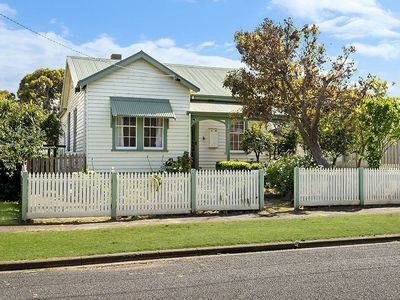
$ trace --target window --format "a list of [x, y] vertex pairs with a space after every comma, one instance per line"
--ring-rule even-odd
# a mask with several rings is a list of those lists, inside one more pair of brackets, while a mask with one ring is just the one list
[[136, 123], [137, 121], [135, 117], [117, 117], [116, 120], [116, 148], [119, 149], [124, 148], [132, 149], [136, 149], [137, 145], [136, 132]]
[[77, 150], [77, 109], [75, 108], [73, 112], [73, 152], [76, 152]]
[[237, 151], [241, 151], [243, 150], [241, 144], [243, 138], [244, 130], [245, 124], [244, 126], [244, 121], [232, 121], [230, 131], [230, 150]]
[[144, 149], [162, 149], [163, 147], [163, 138], [164, 124], [164, 120], [161, 118], [144, 118], [144, 136], [143, 134], [144, 140]]
[[71, 133], [71, 114], [69, 111], [67, 119], [67, 142], [66, 140], [67, 151], [70, 151], [71, 149], [70, 145]]

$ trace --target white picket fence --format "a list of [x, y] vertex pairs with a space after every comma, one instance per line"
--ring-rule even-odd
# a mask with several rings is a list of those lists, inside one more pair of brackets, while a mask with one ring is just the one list
[[158, 186], [157, 180], [148, 173], [120, 173], [118, 177], [117, 212], [118, 216], [142, 215], [161, 214], [172, 214], [189, 213], [191, 210], [191, 182], [190, 173], [167, 173], [159, 175], [161, 184]]
[[223, 172], [215, 170], [201, 170], [197, 172], [196, 203], [197, 201], [196, 208], [199, 210], [234, 210], [255, 209], [259, 209], [259, 201], [260, 197], [258, 188], [259, 184], [259, 171], [227, 171]]
[[306, 206], [360, 205], [400, 204], [400, 169], [367, 169], [361, 168], [357, 169], [353, 168], [333, 169], [295, 169], [295, 207]]
[[390, 169], [387, 168], [383, 169], [364, 169], [364, 204], [400, 204], [400, 169]]
[[263, 171], [193, 171], [189, 173], [167, 173], [163, 174], [153, 173], [37, 173], [29, 174], [25, 172], [22, 177], [22, 219], [69, 217], [110, 216], [116, 217], [121, 216], [169, 214], [185, 214], [192, 211], [219, 210], [243, 210], [258, 209], [264, 205], [263, 182]]
[[110, 173], [83, 174], [75, 173], [34, 173], [28, 175], [28, 195], [27, 216], [29, 219], [38, 218], [48, 218], [67, 217], [74, 216], [78, 217], [93, 216], [106, 216], [111, 214], [111, 177]]

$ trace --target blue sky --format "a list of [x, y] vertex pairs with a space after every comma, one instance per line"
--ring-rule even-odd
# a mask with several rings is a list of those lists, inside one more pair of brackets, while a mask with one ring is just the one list
[[[354, 44], [359, 51], [354, 57], [359, 68], [358, 75], [375, 74], [389, 81], [399, 82], [389, 91], [393, 95], [400, 95], [400, 2], [393, 0], [380, 1], [370, 0], [251, 0], [166, 0], [126, 1], [121, 0], [107, 1], [51, 1], [47, 0], [33, 1], [14, 0], [4, 1], [0, 0], [0, 12], [7, 15], [44, 34], [90, 55], [98, 57], [107, 57], [112, 53], [122, 53], [124, 57], [143, 49], [160, 61], [178, 63], [236, 67], [240, 65], [239, 56], [233, 44], [233, 33], [239, 29], [251, 30], [265, 18], [281, 21], [285, 18], [292, 17], [296, 24], [315, 23], [319, 25], [322, 31], [321, 40], [326, 43], [329, 55], [337, 55], [343, 45]], [[28, 31], [24, 30], [0, 17], [0, 89], [8, 89], [15, 92], [22, 76], [40, 67], [64, 67], [66, 56], [76, 54], [36, 36]]]

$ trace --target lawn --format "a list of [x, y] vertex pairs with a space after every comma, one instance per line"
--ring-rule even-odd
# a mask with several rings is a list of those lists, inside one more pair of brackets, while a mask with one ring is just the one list
[[130, 227], [87, 230], [5, 233], [0, 233], [0, 261], [15, 260], [24, 260], [113, 253], [136, 251], [198, 247], [288, 241], [310, 240], [331, 238], [365, 236], [400, 233], [400, 214], [391, 214], [341, 216], [327, 217], [308, 217], [273, 219], [261, 219], [245, 221], [213, 222], [203, 222], [167, 225], [149, 225]]
[[0, 202], [0, 226], [3, 225], [14, 225], [18, 224], [20, 220], [19, 205], [17, 202]]

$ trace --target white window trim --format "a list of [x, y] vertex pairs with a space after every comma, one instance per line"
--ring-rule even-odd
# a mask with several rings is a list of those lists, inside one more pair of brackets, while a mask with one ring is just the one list
[[[164, 127], [165, 125], [164, 118], [154, 117], [144, 117], [143, 120], [143, 150], [163, 150], [164, 148]], [[160, 128], [162, 129], [161, 134], [161, 147], [146, 147], [144, 146], [145, 142], [145, 137], [144, 132], [146, 127], [149, 128], [159, 128], [161, 127], [146, 126], [145, 123], [145, 119], [161, 119], [162, 123], [162, 127]]]
[[[243, 150], [237, 149], [235, 150], [231, 149], [232, 135], [233, 134], [241, 134], [239, 133], [237, 132], [232, 132], [231, 129], [233, 127], [231, 127], [229, 128], [230, 140], [230, 146], [229, 144], [230, 153], [239, 154], [245, 154], [245, 151]], [[243, 122], [243, 131], [242, 134], [241, 132], [242, 136], [246, 130], [246, 124], [245, 120], [239, 120], [235, 122]], [[231, 125], [232, 126], [232, 122]]]
[[[118, 150], [137, 150], [138, 141], [137, 140], [138, 136], [137, 131], [138, 133], [137, 117], [134, 117], [135, 119], [135, 126], [134, 126], [136, 130], [135, 131], [135, 141], [136, 145], [135, 147], [125, 146], [117, 146], [118, 136], [118, 128], [120, 128], [118, 124], [118, 117], [124, 118], [130, 116], [117, 116], [115, 122], [116, 133], [115, 134], [116, 141], [115, 142], [115, 149]], [[132, 126], [127, 126], [130, 127], [134, 127]], [[133, 117], [129, 117], [132, 118], [134, 118]], [[120, 126], [123, 127], [125, 126]]]

